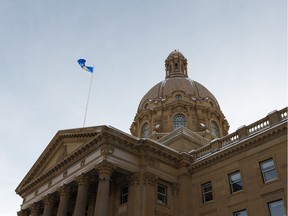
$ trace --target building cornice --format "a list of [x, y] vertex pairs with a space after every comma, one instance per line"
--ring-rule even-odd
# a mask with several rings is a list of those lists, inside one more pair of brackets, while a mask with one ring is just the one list
[[239, 153], [245, 151], [249, 148], [254, 148], [260, 145], [269, 140], [273, 137], [279, 136], [287, 134], [287, 108], [268, 114], [268, 116], [248, 126], [244, 126], [240, 128], [235, 132], [231, 134], [220, 139], [213, 140], [210, 144], [194, 151], [191, 151], [190, 154], [192, 156], [193, 160], [189, 167], [189, 171], [191, 174], [196, 172], [200, 169], [222, 160], [226, 157], [230, 157]]

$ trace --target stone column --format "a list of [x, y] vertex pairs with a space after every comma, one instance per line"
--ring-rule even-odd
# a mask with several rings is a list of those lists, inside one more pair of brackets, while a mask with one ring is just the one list
[[142, 200], [141, 199], [143, 194], [141, 192], [141, 174], [139, 173], [134, 173], [130, 178], [129, 184], [128, 201], [128, 215], [138, 216], [142, 215], [143, 209], [142, 205], [141, 204]]
[[97, 167], [95, 167], [98, 173], [99, 177], [98, 187], [96, 201], [95, 207], [94, 216], [107, 216], [108, 214], [109, 191], [110, 178], [114, 168], [113, 164], [110, 163], [105, 160], [100, 163], [95, 166]]
[[41, 207], [39, 203], [33, 203], [30, 207], [31, 216], [40, 216], [41, 211]]
[[75, 207], [74, 211], [73, 216], [84, 216], [86, 207], [87, 197], [88, 192], [89, 180], [88, 176], [86, 174], [82, 174], [76, 178], [77, 183], [78, 185], [78, 189], [76, 201]]
[[49, 194], [43, 198], [44, 205], [44, 209], [43, 216], [52, 216], [53, 207], [54, 205], [54, 201], [53, 197]]
[[70, 189], [67, 185], [63, 185], [63, 186], [59, 188], [60, 199], [58, 208], [57, 212], [57, 216], [60, 216], [67, 215], [69, 200], [70, 193]]

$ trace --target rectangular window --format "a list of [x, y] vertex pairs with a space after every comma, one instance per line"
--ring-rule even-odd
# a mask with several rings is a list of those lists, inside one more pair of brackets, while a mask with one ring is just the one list
[[273, 158], [269, 159], [260, 163], [261, 170], [262, 174], [263, 180], [264, 183], [277, 179], [277, 176], [275, 167], [273, 159], [271, 159]]
[[234, 192], [241, 191], [243, 189], [243, 185], [242, 183], [240, 171], [239, 171], [229, 174], [229, 180], [231, 193], [236, 193]]
[[286, 216], [286, 213], [284, 205], [283, 200], [279, 200], [275, 201], [268, 203], [268, 205], [270, 213], [271, 216]]
[[167, 205], [167, 187], [161, 184], [158, 184], [157, 187], [157, 202], [163, 204]]
[[128, 202], [128, 185], [127, 185], [123, 187], [122, 186], [120, 193], [120, 204], [124, 204]]
[[213, 200], [212, 186], [211, 182], [207, 182], [207, 183], [201, 185], [202, 191], [202, 199], [203, 203], [209, 202], [209, 201]]
[[235, 212], [234, 211], [233, 216], [247, 216], [247, 214], [246, 210], [242, 210], [240, 211]]

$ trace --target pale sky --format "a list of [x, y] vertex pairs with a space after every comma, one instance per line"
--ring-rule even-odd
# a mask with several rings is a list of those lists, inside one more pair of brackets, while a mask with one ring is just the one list
[[230, 125], [230, 133], [243, 125], [248, 125], [265, 116], [271, 111], [281, 109], [287, 106], [287, 13], [286, 0], [188, 0], [184, 1], [160, 0], [109, 0], [105, 1], [93, 0], [78, 1], [74, 0], [0, 0], [0, 110], [0, 127], [1, 141], [0, 164], [0, 216], [16, 215], [22, 200], [14, 191], [58, 130], [82, 127], [90, 79], [90, 74], [79, 67], [76, 59], [85, 58], [88, 65], [95, 65], [95, 70], [87, 116], [86, 126], [110, 125], [128, 133], [141, 99], [150, 88], [165, 78], [164, 60], [173, 50], [179, 49], [188, 60], [188, 73], [189, 77], [207, 87], [217, 99]]

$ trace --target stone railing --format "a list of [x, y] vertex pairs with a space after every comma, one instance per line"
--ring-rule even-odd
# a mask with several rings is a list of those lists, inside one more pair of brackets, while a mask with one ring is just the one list
[[234, 132], [224, 137], [215, 139], [205, 146], [191, 152], [191, 154], [195, 161], [200, 160], [210, 155], [215, 152], [229, 147], [238, 143], [239, 141], [249, 137], [261, 131], [271, 127], [287, 119], [287, 108], [285, 108], [279, 111], [274, 111], [270, 113], [264, 118], [257, 121], [247, 126], [243, 126], [239, 128]]

